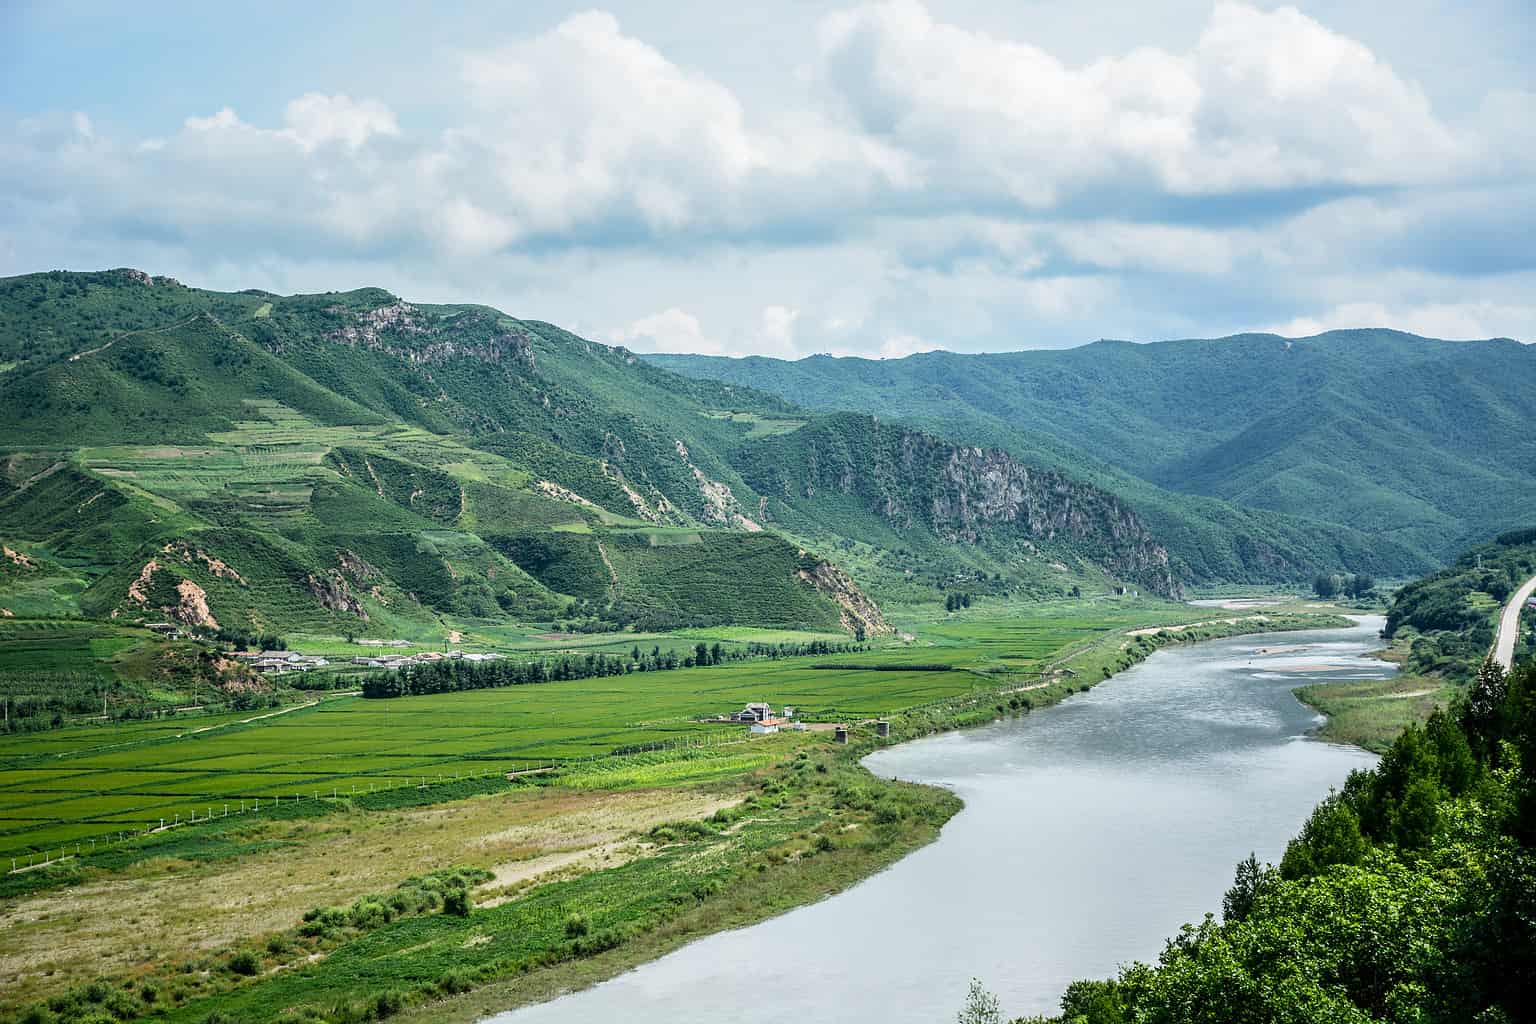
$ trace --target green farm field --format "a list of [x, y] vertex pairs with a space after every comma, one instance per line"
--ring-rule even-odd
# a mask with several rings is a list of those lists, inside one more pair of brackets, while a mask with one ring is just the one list
[[696, 723], [693, 716], [734, 711], [752, 699], [791, 704], [816, 718], [874, 716], [964, 693], [984, 681], [962, 668], [941, 672], [817, 670], [811, 658], [378, 701], [347, 697], [244, 725], [178, 734], [174, 723], [73, 730], [11, 739], [0, 748], [0, 852], [7, 856], [107, 834], [144, 829], [246, 801], [324, 797], [448, 778], [588, 760], [645, 745], [689, 746], [741, 741], [744, 731], [740, 726]]
[[[744, 742], [741, 726], [696, 722], [697, 717], [732, 712], [751, 700], [793, 705], [810, 721], [857, 720], [897, 713], [975, 690], [1003, 686], [1016, 674], [1036, 673], [1047, 660], [1118, 628], [1188, 618], [1189, 609], [1176, 605], [1104, 602], [1093, 608], [1075, 602], [1041, 609], [1029, 620], [990, 618], [933, 622], [914, 643], [854, 655], [752, 661], [718, 666], [388, 700], [342, 697], [263, 718], [240, 714], [61, 730], [0, 740], [0, 853], [7, 857], [206, 815], [259, 800], [315, 798], [556, 764], [586, 763], [657, 744], [671, 748]], [[698, 639], [763, 639], [766, 633], [697, 630]], [[625, 648], [645, 641], [632, 635], [609, 640]]]

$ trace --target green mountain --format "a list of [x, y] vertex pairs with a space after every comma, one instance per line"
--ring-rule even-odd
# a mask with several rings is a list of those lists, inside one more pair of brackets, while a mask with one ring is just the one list
[[1384, 330], [1338, 331], [1294, 341], [1267, 334], [1143, 344], [1103, 341], [1071, 350], [969, 355], [938, 352], [882, 361], [816, 356], [796, 362], [687, 356], [650, 356], [655, 363], [693, 376], [768, 390], [819, 410], [875, 411], [966, 441], [1003, 447], [1026, 459], [1068, 469], [1123, 496], [1196, 577], [1291, 572], [1303, 563], [1372, 566], [1377, 574], [1403, 574], [1442, 563], [1464, 547], [1517, 523], [1536, 486], [1536, 350], [1511, 341], [1445, 342]]
[[19, 556], [0, 579], [0, 611], [179, 621], [232, 631], [435, 637], [465, 624], [556, 623], [577, 629], [735, 623], [872, 632], [887, 628], [875, 601], [935, 601], [943, 588], [1046, 594], [1122, 582], [1176, 594], [1186, 579], [1132, 505], [1075, 476], [861, 416], [819, 416], [760, 390], [685, 377], [549, 325], [473, 305], [414, 305], [379, 289], [285, 297], [257, 291], [218, 294], [128, 269], [95, 273], [48, 272], [0, 281], [0, 539]]

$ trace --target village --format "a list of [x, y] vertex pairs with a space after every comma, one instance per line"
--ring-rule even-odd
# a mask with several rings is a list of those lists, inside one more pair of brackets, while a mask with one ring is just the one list
[[[471, 663], [485, 662], [500, 659], [503, 655], [495, 653], [480, 653], [452, 650], [447, 652], [427, 651], [407, 654], [385, 653], [353, 656], [348, 663], [358, 668], [381, 669], [398, 669], [414, 664], [421, 664], [449, 660], [460, 660]], [[302, 654], [284, 650], [267, 650], [256, 652], [232, 652], [230, 656], [263, 675], [277, 675], [294, 672], [304, 672], [333, 665], [331, 661], [323, 656]]]

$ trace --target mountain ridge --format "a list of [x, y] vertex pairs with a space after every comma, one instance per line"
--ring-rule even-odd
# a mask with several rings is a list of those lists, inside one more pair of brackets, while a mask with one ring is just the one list
[[1396, 331], [1362, 329], [1291, 339], [1266, 333], [1148, 343], [1099, 341], [1073, 349], [974, 354], [924, 353], [893, 361], [815, 356], [799, 361], [660, 355], [647, 359], [691, 375], [774, 390], [818, 410], [876, 411], [966, 441], [999, 445], [1021, 456], [1077, 466], [1085, 477], [1141, 503], [1153, 528], [1165, 528], [1177, 511], [1192, 523], [1257, 510], [1282, 516], [1276, 523], [1343, 527], [1413, 569], [1440, 563], [1470, 538], [1484, 538], [1515, 523], [1519, 503], [1536, 491], [1536, 445], [1520, 427], [1535, 414], [1536, 354], [1513, 340], [1447, 342]]
[[[867, 421], [818, 416], [766, 391], [687, 378], [541, 321], [519, 320], [485, 306], [413, 304], [379, 288], [284, 297], [261, 291], [214, 293], [131, 269], [89, 273], [52, 272], [0, 280], [0, 447], [0, 537], [76, 574], [61, 602], [91, 616], [157, 618], [254, 633], [301, 629], [421, 636], [463, 622], [530, 621], [603, 629], [729, 623], [877, 631], [885, 625], [861, 587], [880, 600], [930, 601], [954, 582], [1043, 595], [1119, 579], [1173, 595], [1186, 583], [1142, 522], [1119, 499], [1069, 474], [1029, 470], [1001, 450], [983, 454], [924, 433], [882, 434]], [[885, 459], [854, 488], [781, 499], [753, 486], [764, 455], [805, 460], [811, 452], [792, 436], [804, 428], [849, 450], [892, 436], [928, 453], [928, 462]], [[879, 512], [902, 503], [935, 513], [896, 523]], [[782, 465], [809, 480], [809, 466]]]

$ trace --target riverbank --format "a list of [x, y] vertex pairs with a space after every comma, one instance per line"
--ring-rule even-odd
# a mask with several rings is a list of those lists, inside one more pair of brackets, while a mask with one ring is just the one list
[[[1054, 705], [1074, 694], [1087, 691], [1163, 648], [1246, 634], [1348, 626], [1349, 618], [1321, 613], [1273, 612], [1113, 632], [1060, 653], [1046, 668], [1039, 681], [1021, 685], [1012, 680], [939, 705], [890, 718], [890, 738], [881, 740], [870, 725], [855, 726], [848, 746], [832, 748], [832, 755], [874, 790], [911, 784], [884, 780], [868, 772], [859, 762], [871, 752], [910, 740], [982, 725]], [[472, 1024], [493, 1013], [535, 1003], [602, 982], [712, 932], [754, 924], [841, 891], [886, 868], [937, 838], [942, 827], [960, 808], [959, 800], [942, 788], [918, 787], [943, 794], [955, 803], [946, 815], [899, 846], [890, 846], [833, 879], [806, 877], [777, 892], [772, 907], [748, 904], [717, 916], [716, 926], [664, 932], [586, 960], [559, 965], [537, 977], [519, 977], [408, 1009], [398, 1018], [409, 1024]]]
[[[482, 1024], [566, 1024], [621, 1019], [630, 1024], [782, 1024], [880, 1024], [951, 1019], [971, 977], [979, 977], [998, 990], [1011, 1014], [1050, 1010], [1070, 980], [1112, 972], [1118, 963], [1151, 958], [1180, 924], [1219, 904], [1235, 863], [1251, 852], [1273, 861], [1318, 798], [1375, 759], [1361, 751], [1303, 740], [1316, 718], [1290, 695], [1296, 680], [1321, 678], [1374, 644], [1374, 628], [1353, 625], [1328, 632], [1229, 639], [1172, 647], [1051, 710], [996, 718], [980, 728], [951, 731], [876, 751], [862, 762], [877, 776], [949, 788], [966, 802], [938, 840], [838, 896], [748, 928], [710, 936], [626, 975], [567, 997], [495, 1016]], [[741, 998], [741, 977], [750, 977], [763, 998]]]
[[[1328, 682], [1299, 687], [1294, 691], [1298, 700], [1323, 716], [1325, 720], [1316, 733], [1318, 738], [1329, 742], [1359, 747], [1377, 754], [1384, 753], [1408, 725], [1424, 723], [1435, 709], [1449, 707], [1460, 691], [1456, 685], [1439, 676], [1428, 676], [1401, 671], [1390, 679], [1379, 680]], [[1375, 659], [1403, 667], [1410, 661], [1407, 644], [1398, 640], [1376, 652]]]

